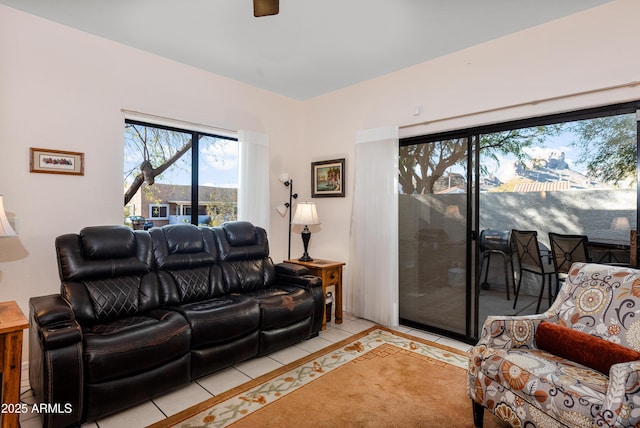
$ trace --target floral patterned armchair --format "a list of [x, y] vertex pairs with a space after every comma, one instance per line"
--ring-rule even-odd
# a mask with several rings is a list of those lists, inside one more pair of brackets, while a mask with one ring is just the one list
[[[482, 427], [482, 416], [485, 408], [514, 427], [540, 428], [545, 427], [640, 427], [640, 352], [640, 296], [640, 270], [594, 264], [574, 263], [563, 287], [551, 308], [543, 314], [517, 317], [488, 317], [484, 324], [479, 342], [471, 351], [469, 366], [468, 391], [473, 403], [475, 427]], [[570, 333], [551, 340], [545, 339], [554, 349], [554, 354], [542, 348], [541, 327], [545, 322]], [[589, 359], [614, 357], [609, 370], [599, 371], [571, 358], [577, 353]], [[615, 356], [619, 348], [639, 356], [616, 361]], [[572, 342], [574, 333], [588, 338], [583, 350], [583, 342]]]

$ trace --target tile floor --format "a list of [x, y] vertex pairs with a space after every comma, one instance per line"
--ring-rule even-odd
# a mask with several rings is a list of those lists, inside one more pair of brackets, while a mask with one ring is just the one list
[[[143, 427], [156, 422], [198, 403], [252, 379], [351, 336], [374, 325], [369, 321], [345, 315], [342, 324], [328, 323], [326, 330], [321, 332], [319, 336], [261, 358], [255, 358], [214, 374], [199, 379], [180, 389], [157, 398], [153, 400], [83, 426], [91, 428], [120, 428], [124, 426], [131, 428]], [[422, 331], [400, 326], [397, 331], [405, 333], [466, 351], [470, 350], [470, 345], [447, 338]], [[20, 419], [21, 428], [38, 428], [42, 426], [40, 416], [26, 413]], [[29, 388], [27, 370], [23, 368], [22, 379], [22, 400], [27, 403], [33, 403], [33, 396]]]

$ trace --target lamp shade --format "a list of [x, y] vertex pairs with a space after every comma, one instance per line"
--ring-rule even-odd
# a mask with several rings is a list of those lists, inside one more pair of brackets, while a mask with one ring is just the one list
[[0, 237], [10, 237], [17, 236], [16, 232], [12, 228], [8, 220], [4, 208], [3, 201], [3, 197], [4, 196], [0, 195]]
[[301, 225], [316, 225], [320, 223], [316, 208], [316, 204], [313, 202], [299, 202], [296, 206], [296, 210], [294, 216], [292, 220], [292, 224]]
[[282, 173], [281, 173], [278, 178], [281, 183], [285, 183], [288, 182], [290, 177], [288, 173], [286, 172]]

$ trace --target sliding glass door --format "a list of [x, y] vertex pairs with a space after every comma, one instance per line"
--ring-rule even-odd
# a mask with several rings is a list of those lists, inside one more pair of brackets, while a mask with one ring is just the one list
[[[634, 237], [638, 222], [638, 113], [640, 101], [425, 136], [406, 138], [399, 142], [399, 313], [401, 323], [444, 334], [471, 342], [477, 340], [482, 325], [488, 315], [519, 315], [535, 313], [541, 286], [540, 278], [526, 273], [520, 278], [517, 259], [509, 239], [513, 229], [537, 232], [543, 260], [551, 265], [549, 233], [583, 235], [589, 239], [590, 262], [637, 265], [638, 244]], [[515, 306], [514, 285], [521, 279], [522, 286]], [[543, 312], [549, 305], [545, 297], [540, 306]], [[553, 276], [553, 292], [558, 287]]]
[[467, 223], [469, 181], [468, 176], [469, 151], [470, 145], [467, 137], [442, 140], [411, 142], [400, 147], [399, 202], [399, 249], [400, 259], [399, 280], [400, 284], [399, 307], [401, 322], [405, 324], [423, 325], [465, 336], [468, 323], [469, 303], [467, 297], [468, 258]]

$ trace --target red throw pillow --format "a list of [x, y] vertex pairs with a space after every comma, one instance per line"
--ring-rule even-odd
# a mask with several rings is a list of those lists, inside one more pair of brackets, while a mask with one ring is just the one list
[[542, 322], [536, 330], [535, 339], [538, 348], [544, 350], [562, 358], [579, 363], [608, 375], [611, 365], [618, 363], [640, 360], [640, 352], [598, 337], [550, 322]]

